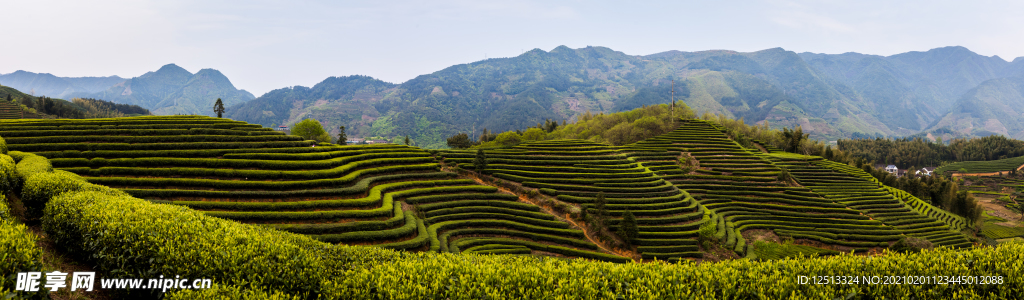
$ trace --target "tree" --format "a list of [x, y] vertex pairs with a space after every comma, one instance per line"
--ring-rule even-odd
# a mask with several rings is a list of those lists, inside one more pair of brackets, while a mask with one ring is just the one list
[[545, 131], [539, 128], [531, 128], [524, 132], [524, 133], [522, 137], [524, 140], [531, 141], [539, 141], [544, 139], [546, 134]]
[[447, 139], [447, 143], [449, 147], [457, 149], [465, 149], [471, 147], [473, 144], [466, 133], [459, 133]]
[[617, 234], [623, 239], [627, 246], [631, 246], [633, 241], [638, 237], [639, 232], [637, 224], [635, 215], [631, 211], [627, 210], [624, 215], [623, 220], [620, 222], [619, 227]]
[[495, 135], [490, 132], [489, 132], [487, 128], [483, 128], [481, 133], [478, 139], [478, 142], [482, 143], [494, 140], [496, 135]]
[[308, 140], [316, 140], [322, 142], [330, 142], [330, 138], [329, 136], [322, 126], [320, 122], [314, 119], [306, 119], [294, 125], [291, 133], [294, 135], [300, 136]]
[[214, 110], [217, 115], [218, 118], [222, 118], [222, 116], [225, 111], [225, 109], [222, 100], [218, 97], [214, 105]]
[[830, 145], [825, 147], [824, 158], [827, 159], [831, 160], [833, 157], [833, 152]]
[[784, 151], [795, 153], [799, 152], [802, 142], [808, 138], [810, 134], [804, 134], [801, 127], [797, 126], [793, 131], [787, 128], [783, 128], [783, 131], [780, 133], [783, 141], [782, 147]]
[[788, 171], [787, 169], [783, 168], [781, 168], [781, 170], [777, 177], [777, 180], [787, 184], [792, 180], [792, 176]]
[[1021, 214], [1021, 221], [1024, 222], [1024, 187], [1017, 186], [1013, 194], [1012, 193], [1010, 198], [1014, 201], [1015, 205], [1015, 209]]
[[982, 206], [978, 204], [975, 198], [966, 191], [958, 191], [954, 195], [950, 204], [949, 210], [954, 213], [962, 216], [967, 219], [969, 224], [977, 225], [980, 221], [984, 210]]
[[549, 119], [546, 119], [544, 125], [538, 127], [541, 129], [548, 133], [549, 133], [556, 130], [557, 129], [559, 125], [558, 125], [557, 121], [553, 121]]
[[339, 127], [338, 144], [344, 145], [347, 144], [347, 135], [345, 130], [346, 128], [345, 126], [341, 126]]
[[408, 135], [407, 134], [404, 138], [404, 144], [406, 145], [410, 145], [411, 143], [411, 141]]
[[7, 94], [6, 97], [6, 101], [8, 102], [12, 102], [13, 100], [11, 94]]
[[494, 141], [503, 146], [511, 146], [517, 144], [519, 144], [521, 140], [521, 136], [515, 132], [509, 131], [510, 132], [505, 132], [498, 135], [494, 140]]
[[689, 153], [682, 153], [680, 158], [677, 159], [677, 163], [684, 174], [689, 174], [697, 169], [696, 161]]
[[604, 226], [605, 219], [607, 215], [606, 205], [607, 203], [603, 191], [597, 193], [594, 203], [597, 211], [596, 218], [600, 227]]
[[486, 156], [483, 150], [482, 149], [478, 149], [474, 161], [474, 165], [475, 169], [478, 173], [482, 173], [486, 168], [487, 167]]

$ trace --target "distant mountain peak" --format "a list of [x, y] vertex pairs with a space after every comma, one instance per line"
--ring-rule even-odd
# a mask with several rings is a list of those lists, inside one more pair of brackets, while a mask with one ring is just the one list
[[564, 45], [561, 45], [555, 48], [550, 51], [551, 53], [562, 52], [569, 51], [567, 52], [572, 52], [573, 50], [568, 47]]
[[166, 76], [166, 75], [181, 76], [192, 76], [193, 74], [185, 69], [177, 65], [172, 63], [173, 64], [167, 64], [163, 66], [156, 71], [146, 73], [143, 76], [151, 74], [160, 74]]
[[169, 64], [164, 65], [156, 71], [172, 70], [176, 69], [180, 70], [184, 70], [187, 72], [185, 69], [173, 63], [169, 63]]
[[206, 69], [202, 69], [198, 72], [193, 75], [197, 76], [218, 77], [222, 77], [226, 79], [227, 77], [224, 75], [219, 71], [215, 69], [212, 69], [208, 68]]

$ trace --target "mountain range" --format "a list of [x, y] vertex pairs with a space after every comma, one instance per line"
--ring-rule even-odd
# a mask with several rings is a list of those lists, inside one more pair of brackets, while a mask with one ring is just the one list
[[138, 77], [126, 79], [115, 76], [105, 77], [85, 77], [77, 78], [59, 77], [49, 74], [43, 74], [19, 71], [10, 74], [0, 75], [0, 84], [12, 87], [35, 96], [45, 96], [62, 99], [83, 98], [101, 99], [118, 103], [136, 105], [150, 110], [157, 115], [194, 114], [213, 116], [213, 106], [217, 98], [221, 98], [225, 106], [237, 104], [254, 99], [254, 95], [244, 90], [237, 90], [226, 76], [214, 69], [203, 69], [194, 74], [174, 64], [168, 64], [153, 72], [148, 72]]
[[0, 74], [0, 84], [15, 88], [24, 93], [37, 96], [47, 96], [53, 98], [65, 98], [69, 95], [76, 93], [93, 93], [102, 91], [112, 86], [125, 80], [126, 79], [117, 76], [99, 77], [58, 77], [54, 75], [46, 73], [34, 73], [20, 70], [13, 73], [7, 74]]
[[[1024, 58], [1009, 62], [997, 57], [981, 56], [962, 47], [950, 47], [886, 56], [847, 53], [835, 55], [793, 52], [778, 48], [746, 53], [721, 50], [693, 52], [671, 51], [637, 57], [601, 47], [574, 49], [562, 46], [549, 51], [535, 49], [513, 58], [497, 58], [454, 66], [398, 84], [391, 84], [364, 76], [332, 77], [310, 88], [298, 86], [271, 91], [255, 100], [228, 108], [228, 117], [263, 124], [291, 124], [306, 117], [321, 120], [336, 134], [338, 125], [346, 126], [350, 136], [409, 137], [427, 147], [443, 147], [444, 138], [458, 132], [479, 133], [484, 127], [492, 131], [523, 129], [548, 120], [571, 120], [586, 112], [616, 112], [651, 104], [669, 103], [674, 88], [676, 97], [699, 112], [719, 113], [751, 123], [768, 122], [772, 127], [800, 125], [816, 139], [886, 136], [909, 136], [922, 133], [945, 138], [1001, 134], [1024, 139], [1023, 123], [1010, 112], [1024, 110], [1024, 104], [1015, 104], [1013, 89], [996, 83], [1024, 76]], [[1002, 103], [1015, 109], [997, 109], [999, 113], [963, 109], [982, 102], [986, 111]]]
[[[346, 126], [349, 137], [410, 137], [418, 146], [443, 147], [445, 138], [459, 132], [478, 133], [485, 128], [494, 131], [524, 129], [548, 119], [569, 121], [586, 112], [615, 112], [653, 104], [668, 103], [673, 95], [700, 113], [719, 113], [751, 123], [767, 122], [773, 127], [801, 125], [813, 138], [830, 140], [854, 137], [925, 135], [938, 138], [1000, 134], [1024, 140], [1024, 88], [1024, 57], [1008, 62], [996, 56], [985, 57], [958, 46], [884, 56], [854, 53], [834, 54], [798, 53], [777, 48], [753, 52], [718, 50], [693, 52], [671, 51], [648, 55], [629, 55], [603, 47], [570, 48], [561, 46], [549, 51], [534, 49], [516, 57], [491, 59], [452, 66], [396, 85], [365, 76], [330, 77], [312, 87], [295, 86], [273, 90], [257, 98], [242, 90], [237, 90], [216, 70], [204, 69], [194, 75], [172, 64], [133, 79], [120, 81], [98, 92], [96, 87], [65, 78], [64, 85], [43, 86], [43, 80], [9, 79], [26, 77], [23, 71], [0, 76], [0, 84], [40, 91], [60, 91], [68, 96], [83, 96], [143, 106], [159, 114], [197, 113], [211, 115], [212, 100], [220, 96], [228, 107], [226, 117], [266, 125], [289, 125], [307, 118], [319, 119], [334, 135], [340, 126]], [[15, 84], [36, 81], [36, 86]]]

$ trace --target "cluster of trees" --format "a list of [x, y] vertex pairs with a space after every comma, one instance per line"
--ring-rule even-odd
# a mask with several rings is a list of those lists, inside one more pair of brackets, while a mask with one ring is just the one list
[[12, 102], [22, 105], [23, 109], [26, 109], [31, 112], [42, 115], [47, 115], [59, 118], [71, 118], [75, 119], [94, 118], [125, 117], [135, 115], [151, 115], [150, 111], [136, 105], [120, 104], [102, 100], [87, 98], [75, 98], [69, 101], [41, 96], [42, 97], [21, 97], [16, 99], [10, 94], [6, 94], [6, 100]]
[[449, 137], [447, 141], [449, 147], [461, 149], [473, 147], [498, 147], [515, 145], [521, 142], [554, 139], [582, 139], [615, 145], [624, 145], [642, 140], [671, 131], [678, 127], [678, 121], [682, 118], [693, 118], [695, 114], [692, 110], [681, 102], [675, 105], [663, 104], [640, 107], [630, 111], [608, 114], [600, 113], [595, 115], [590, 112], [583, 114], [576, 123], [568, 124], [564, 121], [560, 123], [549, 119], [523, 131], [521, 130], [509, 131], [498, 134], [484, 128], [475, 142], [467, 133], [461, 133]]
[[37, 113], [55, 116], [59, 118], [72, 118], [76, 119], [85, 118], [85, 114], [84, 109], [77, 107], [66, 101], [59, 99], [54, 99], [47, 97], [30, 98], [22, 98], [20, 102], [24, 106], [34, 109]]
[[809, 139], [809, 134], [804, 133], [801, 127], [797, 125], [794, 129], [784, 128], [780, 130], [771, 128], [767, 120], [758, 125], [747, 125], [743, 118], [732, 119], [724, 115], [705, 113], [700, 119], [713, 121], [725, 128], [727, 135], [745, 147], [755, 149], [754, 141], [789, 152], [801, 154], [822, 156], [828, 159], [837, 158], [842, 158], [840, 153], [834, 152], [825, 142]]
[[932, 205], [939, 207], [962, 216], [975, 223], [980, 221], [984, 210], [974, 197], [965, 190], [959, 190], [959, 184], [942, 176], [927, 176], [919, 177], [909, 173], [905, 176], [898, 177], [880, 168], [875, 168], [870, 164], [864, 163], [863, 159], [856, 159], [855, 165], [874, 177], [884, 184], [907, 192], [923, 200], [930, 201]]
[[912, 166], [937, 166], [945, 162], [974, 161], [982, 161], [995, 160], [1016, 157], [1024, 155], [1024, 141], [1010, 139], [1000, 135], [995, 135], [982, 138], [960, 139], [954, 139], [948, 144], [943, 143], [941, 139], [933, 142], [921, 138], [887, 139], [878, 138], [872, 139], [838, 140], [838, 147], [853, 156], [870, 161], [895, 165], [900, 168], [908, 168]]
[[548, 139], [583, 139], [615, 145], [623, 145], [632, 143], [672, 131], [679, 126], [678, 120], [682, 118], [692, 118], [696, 115], [690, 108], [680, 101], [677, 105], [664, 104], [645, 106], [629, 111], [609, 114], [602, 113], [595, 115], [589, 112], [581, 115], [576, 123], [562, 126], [548, 134]]
[[[332, 142], [332, 138], [319, 121], [315, 119], [306, 119], [297, 123], [292, 127], [291, 134], [303, 137], [308, 140], [314, 140], [320, 142]], [[345, 126], [339, 126], [339, 133], [336, 140], [334, 142], [341, 145], [345, 145], [347, 143], [348, 139]], [[407, 135], [405, 138], [405, 144], [409, 145], [411, 142]], [[366, 145], [366, 140], [361, 143]]]
[[476, 146], [483, 148], [500, 147], [505, 147], [514, 145], [528, 141], [536, 141], [545, 140], [549, 133], [550, 133], [558, 128], [558, 122], [547, 119], [543, 124], [539, 123], [534, 127], [528, 128], [525, 132], [521, 130], [511, 131], [495, 134], [484, 128], [481, 133], [478, 140], [474, 141], [465, 133], [459, 133], [448, 138], [447, 143], [448, 146], [455, 149], [464, 149]]
[[137, 105], [121, 104], [100, 100], [88, 98], [72, 98], [72, 103], [84, 109], [84, 118], [100, 118], [123, 117], [138, 115], [151, 115], [150, 111]]
[[[599, 192], [596, 196], [594, 202], [594, 214], [588, 213], [586, 209], [581, 210], [581, 217], [589, 229], [600, 232], [604, 228], [606, 228], [609, 217], [606, 198], [603, 192]], [[622, 241], [626, 247], [632, 247], [633, 243], [639, 236], [639, 230], [635, 214], [628, 210], [623, 215], [623, 219], [619, 223], [619, 228], [615, 233]]]

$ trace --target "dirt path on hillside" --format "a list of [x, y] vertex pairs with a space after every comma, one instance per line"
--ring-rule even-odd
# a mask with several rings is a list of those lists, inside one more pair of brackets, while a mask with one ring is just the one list
[[[66, 273], [81, 272], [95, 272], [88, 262], [69, 254], [54, 243], [42, 228], [39, 220], [27, 221], [25, 215], [25, 209], [22, 202], [18, 196], [12, 193], [5, 193], [11, 211], [11, 215], [16, 217], [18, 223], [25, 224], [29, 232], [35, 236], [36, 246], [42, 250], [41, 262], [44, 272], [57, 271]], [[73, 292], [67, 287], [61, 288], [54, 292], [48, 294], [49, 298], [58, 300], [69, 299], [102, 300], [113, 299], [111, 291], [101, 289], [97, 278], [93, 291], [87, 292], [81, 289]], [[98, 278], [104, 274], [97, 273]]]
[[544, 212], [570, 224], [584, 232], [585, 236], [588, 240], [596, 245], [607, 253], [610, 253], [633, 259], [637, 261], [641, 261], [641, 256], [636, 251], [625, 251], [611, 248], [594, 238], [593, 234], [583, 226], [581, 226], [568, 216], [568, 214], [560, 215], [553, 210], [553, 208], [536, 202], [526, 196], [511, 191], [503, 187], [492, 185], [485, 182], [482, 179], [472, 173], [465, 175], [460, 174], [460, 176], [468, 177], [480, 184], [495, 187], [500, 191], [518, 196], [519, 201], [535, 205], [541, 208]]
[[767, 149], [758, 143], [750, 143], [755, 146], [762, 152], [768, 154], [766, 153], [770, 153]]

